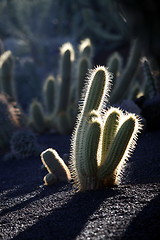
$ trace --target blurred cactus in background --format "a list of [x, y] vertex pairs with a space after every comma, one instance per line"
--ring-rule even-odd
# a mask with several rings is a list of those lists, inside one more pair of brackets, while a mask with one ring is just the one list
[[[121, 72], [119, 73], [119, 77], [117, 77], [117, 71], [120, 69], [113, 69], [114, 71], [116, 70], [116, 72], [113, 72], [113, 77], [115, 82], [115, 78], [116, 76], [116, 81], [114, 85], [113, 86], [113, 90], [111, 93], [110, 101], [112, 104], [119, 103], [125, 98], [127, 98], [127, 94], [128, 94], [132, 84], [135, 79], [134, 77], [138, 69], [140, 63], [141, 53], [141, 43], [138, 41], [140, 40], [135, 40], [132, 46], [131, 47], [130, 53], [125, 66], [121, 67]], [[120, 66], [121, 64], [121, 59], [117, 57], [117, 61]], [[108, 68], [109, 66], [109, 70], [114, 66], [107, 65]], [[110, 62], [107, 63], [110, 64]]]
[[30, 106], [29, 114], [30, 116], [29, 125], [39, 132], [42, 132], [53, 129], [58, 132], [62, 134], [70, 134], [72, 130], [75, 123], [75, 119], [77, 114], [78, 104], [84, 85], [84, 81], [87, 73], [92, 64], [92, 56], [93, 48], [90, 39], [85, 39], [79, 44], [77, 55], [75, 52], [73, 45], [70, 43], [65, 43], [61, 46], [60, 51], [59, 69], [56, 77], [51, 75], [45, 79], [42, 92], [43, 96], [43, 101], [42, 105], [39, 101], [33, 101]]

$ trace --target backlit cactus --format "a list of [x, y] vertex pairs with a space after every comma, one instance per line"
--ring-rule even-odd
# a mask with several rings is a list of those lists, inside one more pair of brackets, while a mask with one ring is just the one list
[[77, 123], [73, 133], [71, 144], [71, 173], [75, 184], [78, 190], [82, 191], [96, 189], [103, 187], [113, 186], [119, 182], [120, 173], [121, 173], [125, 162], [133, 151], [137, 138], [137, 134], [141, 128], [141, 125], [138, 117], [130, 113], [123, 113], [120, 109], [109, 107], [106, 112], [105, 105], [109, 92], [111, 79], [109, 74], [105, 67], [100, 66], [91, 71], [89, 79], [86, 83], [86, 87], [81, 100], [82, 104], [80, 107], [80, 113], [77, 118]]
[[48, 171], [49, 172], [44, 178], [45, 185], [51, 185], [56, 182], [59, 181], [68, 181], [71, 179], [70, 172], [67, 166], [64, 162], [63, 160], [55, 150], [51, 148], [49, 148], [41, 153], [41, 158], [42, 162]]

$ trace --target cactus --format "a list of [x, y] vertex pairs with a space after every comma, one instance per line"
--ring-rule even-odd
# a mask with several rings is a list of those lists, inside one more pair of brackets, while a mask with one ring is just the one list
[[39, 101], [35, 100], [31, 103], [29, 111], [30, 118], [29, 122], [29, 126], [33, 127], [33, 129], [34, 129], [40, 133], [42, 133], [46, 131], [48, 129], [47, 122], [44, 112], [42, 104]]
[[113, 84], [112, 91], [114, 87], [116, 87], [114, 86], [118, 84], [117, 79], [119, 77], [122, 70], [122, 58], [118, 52], [114, 52], [109, 58], [107, 61], [107, 67], [110, 73], [111, 72], [113, 74], [112, 81], [112, 86]]
[[[86, 74], [88, 70], [91, 66], [92, 48], [91, 41], [88, 39], [84, 39], [79, 46], [78, 54], [78, 58], [75, 62], [75, 52], [73, 47], [71, 43], [65, 43], [61, 46], [60, 50], [60, 54], [59, 71], [57, 77], [50, 76], [45, 80], [43, 88], [43, 96], [44, 104], [34, 100], [30, 106], [30, 118], [29, 125], [33, 127], [36, 131], [41, 132], [48, 130], [53, 129], [62, 134], [70, 134], [73, 129], [75, 122], [77, 113], [78, 105], [82, 90], [85, 84], [84, 81]], [[45, 112], [43, 109], [43, 104], [45, 107]], [[73, 76], [73, 70], [75, 74]], [[39, 118], [35, 117], [39, 115]]]
[[84, 57], [88, 57], [86, 58], [91, 59], [93, 54], [93, 48], [91, 42], [89, 38], [85, 38], [87, 39], [82, 40], [79, 46], [79, 54], [82, 58], [82, 56]]
[[68, 181], [71, 179], [70, 172], [68, 168], [61, 157], [59, 155], [54, 149], [50, 148], [47, 149], [41, 153], [41, 158], [42, 162], [46, 168], [48, 170], [49, 174], [47, 174], [44, 178], [45, 185], [50, 185], [58, 181]]
[[10, 51], [5, 51], [0, 57], [0, 88], [1, 92], [5, 93], [12, 97], [15, 97], [15, 93], [13, 77], [13, 59], [12, 52]]
[[138, 68], [140, 60], [141, 54], [141, 43], [139, 39], [135, 39], [137, 40], [134, 40], [133, 45], [131, 48], [128, 60], [124, 70], [121, 74], [119, 78], [117, 81], [118, 84], [113, 88], [113, 92], [111, 92], [110, 100], [111, 104], [120, 102], [122, 100], [125, 98], [131, 86], [133, 81], [133, 78]]
[[52, 114], [54, 110], [55, 106], [55, 79], [51, 74], [50, 77], [49, 75], [45, 81], [43, 88], [43, 93], [45, 106], [48, 114]]
[[69, 43], [64, 43], [60, 49], [61, 58], [60, 59], [60, 81], [61, 83], [59, 89], [59, 95], [56, 112], [66, 111], [69, 97], [70, 86], [71, 82], [72, 67], [72, 63], [74, 60], [74, 51], [73, 46]]
[[146, 58], [144, 58], [142, 59], [144, 78], [145, 82], [145, 86], [144, 93], [147, 98], [151, 98], [155, 96], [156, 96], [157, 92], [158, 92], [156, 88], [156, 82], [155, 84], [156, 80], [154, 78], [153, 74], [152, 74], [149, 62]]
[[20, 129], [22, 130], [15, 131], [12, 136], [11, 139], [10, 144], [11, 150], [11, 154], [17, 159], [23, 159], [34, 156], [38, 156], [39, 152], [38, 146], [35, 134], [30, 130], [28, 129]]
[[135, 114], [125, 113], [119, 109], [110, 107], [106, 110], [104, 109], [106, 100], [109, 93], [111, 79], [109, 74], [105, 67], [100, 66], [91, 71], [89, 79], [86, 83], [86, 87], [81, 100], [82, 104], [80, 107], [80, 113], [77, 118], [77, 123], [72, 136], [71, 145], [71, 153], [70, 157], [71, 161], [71, 174], [78, 190], [82, 191], [101, 188], [99, 187], [106, 187], [113, 186], [119, 183], [121, 173], [126, 161], [134, 150], [138, 133], [141, 128], [140, 120]]

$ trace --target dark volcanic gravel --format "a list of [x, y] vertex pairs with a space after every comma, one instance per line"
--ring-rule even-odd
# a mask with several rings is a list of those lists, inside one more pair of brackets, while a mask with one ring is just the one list
[[[0, 180], [1, 184], [0, 189], [0, 239], [5, 240], [13, 239], [16, 240], [51, 240], [88, 239], [107, 239], [111, 240], [115, 239], [148, 240], [154, 239], [156, 240], [160, 239], [160, 170], [160, 132], [152, 132], [148, 133], [143, 133], [139, 139], [137, 148], [132, 158], [128, 162], [121, 185], [117, 187], [103, 190], [80, 193], [76, 193], [70, 183], [62, 183], [49, 187], [43, 186], [43, 178], [47, 171], [41, 169], [41, 162], [39, 157], [20, 161], [16, 160], [6, 162], [0, 161]], [[61, 156], [69, 151], [70, 136], [60, 136], [56, 134], [44, 135], [46, 136], [39, 136], [38, 141], [44, 149], [48, 147], [53, 147], [58, 151]]]

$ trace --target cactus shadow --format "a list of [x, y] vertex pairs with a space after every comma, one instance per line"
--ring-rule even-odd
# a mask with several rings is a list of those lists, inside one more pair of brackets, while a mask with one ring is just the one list
[[52, 211], [51, 214], [41, 219], [34, 225], [20, 233], [19, 235], [13, 238], [14, 240], [29, 239], [43, 239], [47, 240], [54, 239], [58, 240], [59, 239], [66, 239], [64, 240], [74, 239], [78, 236], [85, 226], [91, 215], [97, 210], [98, 210], [102, 202], [109, 198], [119, 194], [119, 190], [115, 188], [111, 189], [94, 191], [90, 191], [81, 193], [75, 193], [71, 199], [60, 207]]
[[0, 213], [0, 216], [3, 216], [9, 213], [20, 210], [21, 209], [34, 202], [35, 201], [42, 200], [42, 199], [59, 191], [61, 191], [60, 190], [64, 184], [65, 183], [58, 183], [56, 187], [52, 188], [53, 187], [49, 188], [45, 187], [42, 185], [35, 188], [31, 190], [31, 188], [25, 189], [25, 191], [23, 186], [20, 187], [16, 190], [6, 194], [5, 197], [6, 201], [8, 199], [12, 199], [12, 206], [4, 208]]
[[143, 240], [148, 240], [152, 239], [155, 240], [160, 239], [160, 194], [148, 203], [142, 210], [132, 221], [126, 230], [124, 234], [121, 239], [124, 240], [131, 239], [129, 240], [139, 239]]

